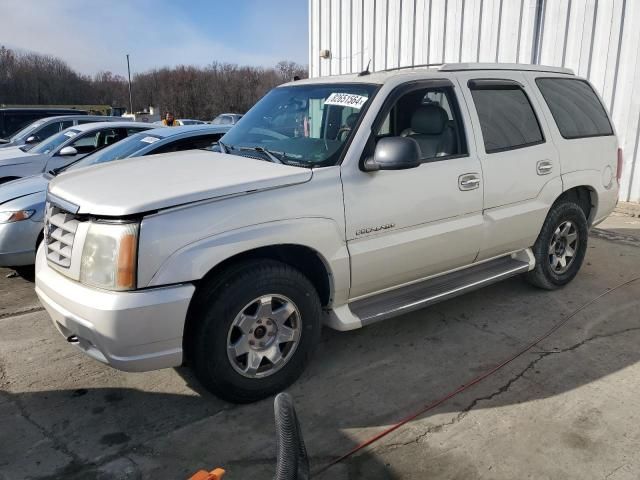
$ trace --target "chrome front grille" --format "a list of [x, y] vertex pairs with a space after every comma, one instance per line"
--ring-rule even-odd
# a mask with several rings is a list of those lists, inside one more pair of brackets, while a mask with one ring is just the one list
[[48, 260], [62, 267], [69, 268], [71, 264], [72, 250], [76, 232], [80, 223], [74, 214], [68, 212], [48, 202], [46, 206], [45, 227], [45, 241], [46, 255]]

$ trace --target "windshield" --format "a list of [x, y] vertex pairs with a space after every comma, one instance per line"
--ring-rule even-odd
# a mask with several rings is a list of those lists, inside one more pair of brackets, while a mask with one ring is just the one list
[[376, 86], [369, 84], [337, 84], [304, 85], [275, 88], [264, 97], [244, 116], [241, 121], [221, 139], [222, 149], [232, 154], [256, 156], [255, 152], [247, 153], [246, 148], [266, 149], [284, 163], [310, 167], [335, 165], [362, 112], [363, 108], [376, 90]]
[[30, 124], [21, 130], [19, 131], [10, 138], [10, 141], [15, 141], [19, 140], [23, 138], [27, 138], [29, 134], [30, 133], [42, 125], [44, 122], [40, 121], [36, 121], [36, 122]]
[[122, 159], [133, 156], [139, 151], [160, 140], [162, 138], [142, 132], [131, 136], [106, 148], [100, 150], [67, 167], [65, 170], [70, 170]]
[[75, 137], [80, 131], [73, 129], [69, 129], [52, 136], [31, 149], [29, 153], [42, 154], [47, 154], [51, 152], [57, 148], [71, 138]]

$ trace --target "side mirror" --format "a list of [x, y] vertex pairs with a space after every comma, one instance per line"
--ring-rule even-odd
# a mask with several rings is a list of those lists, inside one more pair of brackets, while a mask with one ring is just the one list
[[58, 154], [60, 156], [74, 156], [78, 154], [78, 152], [74, 147], [68, 146], [61, 149]]
[[26, 144], [31, 144], [36, 143], [38, 142], [38, 138], [35, 136], [29, 136], [25, 141]]
[[421, 163], [421, 153], [419, 145], [414, 139], [406, 137], [386, 137], [381, 139], [377, 142], [373, 157], [367, 158], [364, 163], [364, 171], [391, 170], [403, 170], [418, 167]]

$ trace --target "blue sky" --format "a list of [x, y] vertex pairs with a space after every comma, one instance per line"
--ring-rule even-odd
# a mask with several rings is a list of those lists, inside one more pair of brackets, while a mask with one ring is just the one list
[[132, 72], [180, 64], [206, 65], [214, 60], [242, 64], [270, 66], [281, 60], [291, 60], [304, 64], [308, 64], [308, 0], [193, 0], [189, 1], [167, 0], [112, 0], [97, 2], [89, 0], [2, 0], [2, 18], [0, 30], [0, 44], [15, 48], [58, 56], [80, 72], [91, 74], [105, 70], [126, 75], [125, 53], [131, 54]]

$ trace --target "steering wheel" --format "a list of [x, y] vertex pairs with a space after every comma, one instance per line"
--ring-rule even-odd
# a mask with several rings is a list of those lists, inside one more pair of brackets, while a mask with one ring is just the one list
[[[351, 127], [341, 127], [338, 131], [336, 136], [336, 140], [340, 141], [344, 141], [352, 129]], [[340, 137], [344, 134], [347, 134], [343, 137], [345, 138]]]

